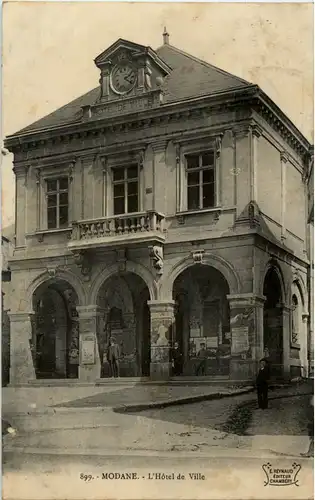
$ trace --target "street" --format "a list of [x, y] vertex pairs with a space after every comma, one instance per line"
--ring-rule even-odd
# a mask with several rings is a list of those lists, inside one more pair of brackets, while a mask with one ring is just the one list
[[[269, 462], [274, 467], [290, 469], [295, 462], [301, 465], [299, 490], [292, 486], [286, 487], [286, 498], [309, 496], [313, 475], [313, 462], [300, 456], [308, 447], [306, 412], [310, 397], [308, 387], [302, 386], [271, 391], [269, 409], [264, 411], [256, 409], [255, 392], [214, 400], [128, 413], [115, 413], [109, 408], [82, 408], [81, 401], [70, 403], [78, 406], [56, 414], [54, 418], [63, 428], [16, 434], [6, 438], [3, 469], [5, 498], [28, 498], [32, 491], [32, 498], [100, 498], [106, 494], [106, 498], [145, 498], [146, 487], [150, 487], [150, 498], [219, 498], [249, 498], [257, 493], [257, 488], [262, 487], [263, 498], [283, 498], [277, 488], [263, 488], [265, 476], [262, 466]], [[128, 472], [137, 473], [137, 480], [125, 480], [119, 476]], [[113, 477], [102, 478], [103, 473], [114, 473]], [[178, 474], [186, 478], [177, 480]], [[72, 420], [73, 428], [68, 423]]]

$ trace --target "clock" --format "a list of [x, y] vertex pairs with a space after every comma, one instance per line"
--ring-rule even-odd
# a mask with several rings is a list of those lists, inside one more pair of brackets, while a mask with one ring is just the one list
[[136, 82], [136, 70], [134, 66], [129, 62], [124, 62], [126, 63], [121, 63], [116, 65], [113, 69], [111, 73], [110, 81], [113, 91], [119, 94], [124, 94], [129, 92], [135, 86]]

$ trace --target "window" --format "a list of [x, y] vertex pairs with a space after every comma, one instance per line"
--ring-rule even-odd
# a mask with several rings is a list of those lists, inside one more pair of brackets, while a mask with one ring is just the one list
[[214, 151], [208, 151], [202, 153], [186, 155], [187, 188], [187, 206], [188, 210], [193, 210], [209, 208], [213, 208], [216, 203], [216, 190], [215, 186], [216, 182], [215, 175], [215, 156]]
[[139, 212], [139, 188], [138, 165], [132, 165], [128, 167], [118, 167], [113, 168], [113, 193], [114, 211], [114, 215], [129, 213]]
[[292, 297], [292, 323], [291, 327], [292, 329], [292, 333], [291, 337], [292, 339], [292, 343], [296, 344], [299, 343], [299, 307], [298, 300], [295, 294]]
[[46, 182], [47, 192], [47, 223], [48, 229], [55, 229], [68, 227], [68, 178], [66, 177], [61, 177], [63, 178], [47, 180]]

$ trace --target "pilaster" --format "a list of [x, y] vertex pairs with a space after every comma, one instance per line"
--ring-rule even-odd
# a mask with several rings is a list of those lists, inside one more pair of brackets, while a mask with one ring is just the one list
[[244, 294], [230, 295], [227, 296], [230, 307], [231, 359], [230, 370], [230, 378], [234, 380], [246, 380], [253, 379], [257, 370], [259, 361], [263, 355], [263, 309], [265, 298], [249, 293]]
[[29, 165], [15, 166], [14, 168], [15, 178], [16, 194], [15, 198], [19, 201], [16, 204], [16, 211], [15, 215], [16, 219], [16, 247], [21, 247], [25, 246], [26, 223], [27, 217], [27, 180], [29, 169]]
[[165, 212], [165, 183], [167, 178], [166, 175], [166, 149], [167, 145], [166, 141], [162, 140], [151, 144], [154, 159], [153, 164], [154, 191], [154, 204], [153, 209], [163, 213]]
[[15, 385], [24, 384], [36, 379], [35, 369], [31, 349], [33, 345], [33, 332], [32, 325], [33, 313], [28, 312], [18, 313], [9, 313], [10, 321], [10, 385]]
[[286, 237], [286, 222], [285, 218], [286, 208], [286, 176], [287, 166], [288, 156], [286, 152], [282, 152], [280, 155], [281, 165], [281, 240], [283, 241]]
[[150, 375], [152, 379], [159, 380], [168, 380], [171, 376], [171, 348], [173, 340], [175, 317], [175, 301], [148, 301], [151, 319], [151, 352]]
[[100, 319], [103, 311], [96, 305], [90, 305], [88, 306], [77, 306], [77, 310], [79, 317], [80, 353], [79, 375], [79, 379], [83, 381], [92, 382], [100, 377], [101, 365], [98, 342], [98, 335], [100, 324]]
[[283, 342], [283, 375], [286, 379], [290, 380], [290, 357], [291, 335], [291, 312], [292, 314], [291, 308], [285, 305], [282, 305], [282, 320]]

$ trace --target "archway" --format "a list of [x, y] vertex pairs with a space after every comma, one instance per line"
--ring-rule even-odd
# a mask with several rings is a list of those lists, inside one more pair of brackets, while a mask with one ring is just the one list
[[101, 378], [106, 378], [112, 376], [108, 348], [110, 339], [114, 339], [119, 351], [119, 377], [133, 377], [148, 376], [150, 368], [150, 315], [147, 303], [150, 299], [149, 289], [142, 278], [131, 272], [122, 272], [111, 276], [103, 283], [99, 289], [96, 302], [100, 309], [102, 318], [98, 331], [98, 345], [100, 357], [102, 363]]
[[76, 308], [78, 304], [78, 297], [74, 289], [65, 281], [57, 278], [43, 283], [36, 289], [33, 295], [33, 308], [34, 312], [33, 327], [33, 333], [31, 343], [31, 349], [35, 368], [36, 378], [40, 379], [53, 378], [78, 378], [79, 354], [79, 323]]
[[306, 377], [308, 373], [308, 336], [306, 319], [308, 315], [305, 315], [305, 300], [302, 287], [299, 281], [295, 280], [292, 284], [291, 291], [291, 315], [290, 348], [290, 373], [291, 377]]
[[266, 274], [264, 281], [263, 293], [266, 299], [264, 305], [264, 352], [270, 363], [271, 371], [271, 375], [274, 377], [281, 377], [283, 374], [283, 295], [279, 272], [276, 267], [270, 267]]
[[[231, 346], [230, 345], [230, 312], [227, 297], [229, 293], [229, 286], [223, 275], [216, 269], [207, 265], [197, 264], [184, 270], [176, 279], [173, 286], [173, 298], [176, 303], [175, 330], [175, 340], [178, 344], [183, 358], [182, 375], [189, 376], [199, 374], [229, 376], [229, 371]], [[204, 355], [208, 359], [203, 365], [200, 361]]]

